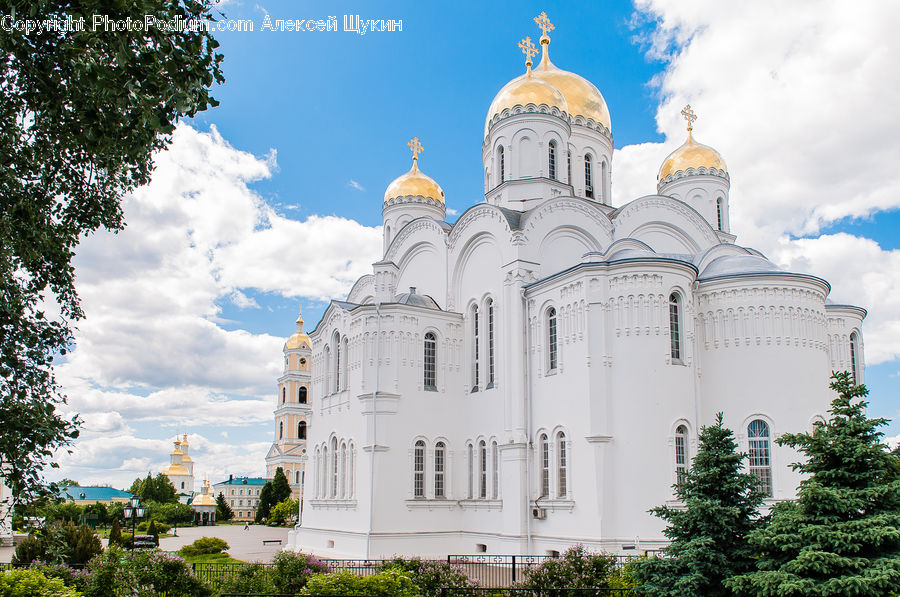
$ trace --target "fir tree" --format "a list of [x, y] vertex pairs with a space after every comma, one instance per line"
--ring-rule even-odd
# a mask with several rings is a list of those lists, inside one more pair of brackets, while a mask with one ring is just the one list
[[737, 453], [737, 445], [731, 430], [723, 426], [722, 416], [719, 412], [714, 425], [701, 428], [698, 452], [682, 481], [674, 486], [675, 494], [684, 508], [659, 507], [652, 509], [652, 513], [668, 522], [665, 534], [672, 542], [664, 549], [665, 557], [643, 560], [635, 563], [633, 574], [641, 593], [658, 597], [714, 597], [732, 594], [722, 583], [730, 576], [752, 570], [752, 552], [744, 538], [757, 524], [758, 508], [764, 498], [758, 490], [758, 478], [743, 471], [744, 454]]
[[109, 534], [108, 541], [108, 546], [118, 545], [121, 546], [122, 542], [121, 530], [119, 521], [118, 517], [113, 519], [112, 527]]
[[260, 523], [264, 522], [269, 516], [271, 508], [278, 502], [273, 502], [273, 485], [272, 481], [267, 481], [261, 489], [255, 517], [255, 522]]
[[833, 373], [830, 387], [839, 394], [832, 402], [829, 421], [816, 423], [812, 433], [786, 434], [775, 441], [781, 445], [792, 446], [805, 456], [804, 461], [792, 467], [804, 474], [796, 501], [779, 504], [771, 512], [769, 525], [750, 534], [749, 541], [759, 554], [757, 571], [736, 577], [729, 582], [737, 594], [757, 597], [844, 596], [886, 596], [900, 588], [900, 486], [893, 456], [880, 441], [882, 434], [876, 429], [886, 423], [886, 419], [868, 419], [865, 413], [867, 389], [861, 385], [854, 385], [849, 372]]
[[291, 497], [291, 489], [287, 478], [284, 473], [282, 467], [277, 467], [275, 474], [271, 482], [272, 484], [272, 496], [271, 507]]
[[234, 514], [232, 509], [227, 502], [224, 495], [221, 491], [216, 498], [217, 511], [216, 518], [220, 521], [227, 521], [233, 519]]

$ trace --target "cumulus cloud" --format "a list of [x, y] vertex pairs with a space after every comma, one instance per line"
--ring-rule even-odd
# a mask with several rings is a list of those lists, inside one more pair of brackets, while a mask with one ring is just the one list
[[654, 24], [643, 41], [650, 57], [666, 61], [665, 71], [652, 82], [661, 97], [656, 123], [668, 141], [624, 147], [615, 154], [614, 192], [619, 203], [655, 192], [655, 175], [663, 158], [683, 142], [686, 130], [679, 110], [689, 102], [700, 117], [694, 126], [695, 139], [719, 149], [727, 162], [732, 184], [730, 203], [731, 224], [739, 243], [760, 249], [782, 266], [826, 277], [832, 283], [834, 299], [867, 307], [870, 315], [865, 328], [867, 360], [871, 364], [900, 357], [900, 312], [892, 296], [882, 291], [900, 286], [896, 251], [885, 250], [873, 242], [845, 235], [818, 236], [824, 226], [848, 217], [861, 217], [900, 206], [900, 180], [895, 173], [900, 157], [900, 119], [894, 106], [900, 104], [900, 69], [895, 68], [895, 57], [900, 55], [900, 39], [892, 30], [900, 18], [900, 4], [869, 1], [848, 3], [837, 0], [797, 3], [770, 1], [731, 3], [725, 11], [716, 0], [636, 0], [640, 16]]

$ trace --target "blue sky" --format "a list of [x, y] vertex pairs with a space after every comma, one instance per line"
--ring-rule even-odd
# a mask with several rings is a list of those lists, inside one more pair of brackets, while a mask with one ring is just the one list
[[[410, 168], [407, 140], [417, 135], [425, 148], [419, 166], [444, 187], [448, 208], [459, 213], [483, 199], [481, 149], [485, 112], [497, 90], [525, 70], [517, 42], [527, 35], [536, 43], [540, 33], [531, 19], [544, 10], [554, 23], [550, 53], [555, 64], [590, 79], [603, 93], [611, 112], [615, 151], [612, 180], [615, 205], [655, 191], [655, 173], [662, 158], [684, 140], [680, 108], [689, 101], [699, 115], [694, 135], [723, 152], [732, 177], [732, 228], [741, 244], [758, 248], [784, 267], [821, 275], [832, 283], [834, 300], [867, 306], [871, 314], [864, 329], [873, 415], [897, 417], [900, 388], [900, 250], [900, 190], [895, 175], [900, 79], [889, 57], [900, 54], [900, 44], [886, 28], [897, 8], [874, 2], [848, 15], [840, 3], [825, 1], [786, 6], [766, 1], [723, 6], [713, 1], [641, 0], [638, 7], [630, 2], [427, 3], [423, 2], [229, 2], [219, 5], [227, 18], [253, 20], [254, 32], [219, 33], [226, 83], [213, 92], [222, 104], [180, 127], [150, 186], [124, 202], [129, 228], [117, 237], [100, 234], [85, 241], [76, 262], [88, 319], [79, 327], [78, 348], [59, 374], [87, 427], [73, 455], [62, 457], [58, 474], [90, 482], [129, 483], [135, 476], [165, 464], [169, 438], [182, 429], [195, 435], [199, 475], [262, 474], [264, 454], [274, 434], [271, 412], [283, 338], [292, 333], [299, 304], [311, 330], [332, 295], [340, 298], [379, 255], [382, 194], [390, 181]], [[271, 19], [324, 19], [358, 14], [361, 18], [402, 20], [402, 32], [261, 32], [266, 14]], [[900, 435], [900, 423], [891, 423], [887, 435]]]

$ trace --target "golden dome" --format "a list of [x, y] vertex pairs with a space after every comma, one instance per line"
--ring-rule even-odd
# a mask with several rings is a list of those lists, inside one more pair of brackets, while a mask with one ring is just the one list
[[307, 334], [303, 330], [302, 309], [296, 321], [297, 327], [297, 332], [288, 338], [285, 345], [285, 349], [289, 350], [301, 348], [305, 344], [307, 348], [311, 348], [311, 342]]
[[725, 161], [719, 153], [711, 147], [694, 142], [690, 128], [687, 139], [684, 144], [670, 154], [663, 162], [658, 175], [658, 180], [663, 180], [668, 176], [679, 171], [686, 171], [690, 168], [697, 169], [702, 168], [713, 168], [727, 172]]
[[551, 107], [556, 107], [561, 111], [568, 113], [568, 104], [562, 93], [554, 85], [535, 76], [531, 70], [527, 73], [507, 83], [496, 95], [488, 111], [485, 126], [485, 135], [487, 135], [490, 123], [494, 116], [501, 113], [506, 109], [510, 109], [518, 105], [524, 106], [531, 104], [538, 106], [545, 104]]
[[440, 186], [430, 177], [419, 171], [417, 165], [417, 157], [414, 157], [412, 168], [406, 173], [395, 179], [387, 188], [384, 195], [384, 201], [387, 202], [393, 199], [410, 196], [421, 196], [425, 198], [429, 198], [442, 204], [444, 203], [444, 193]]
[[189, 473], [186, 467], [181, 464], [172, 464], [162, 471], [166, 476], [189, 476]]
[[543, 53], [542, 60], [534, 71], [536, 77], [551, 84], [560, 91], [568, 106], [567, 112], [572, 118], [580, 116], [586, 119], [591, 119], [611, 130], [611, 119], [606, 102], [599, 90], [589, 81], [578, 75], [558, 68], [550, 61], [548, 51], [548, 44], [542, 41]]

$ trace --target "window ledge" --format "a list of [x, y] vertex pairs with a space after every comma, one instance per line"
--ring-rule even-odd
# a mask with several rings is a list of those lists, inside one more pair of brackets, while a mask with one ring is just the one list
[[424, 509], [428, 510], [439, 509], [454, 509], [457, 505], [457, 501], [444, 498], [415, 498], [413, 499], [407, 499], [405, 502], [408, 509]]
[[430, 386], [426, 385], [425, 387], [424, 385], [424, 391], [435, 392], [437, 392], [437, 387], [435, 386]]
[[502, 510], [502, 500], [498, 499], [465, 499], [458, 502], [461, 509], [478, 510]]
[[573, 511], [575, 506], [575, 501], [570, 499], [546, 498], [539, 498], [533, 502], [532, 507], [542, 508], [548, 511]]
[[315, 509], [356, 509], [357, 505], [357, 499], [314, 499], [310, 501], [310, 506]]
[[548, 376], [557, 375], [558, 371], [558, 368], [554, 368], [547, 371], [546, 370], [545, 376]]

